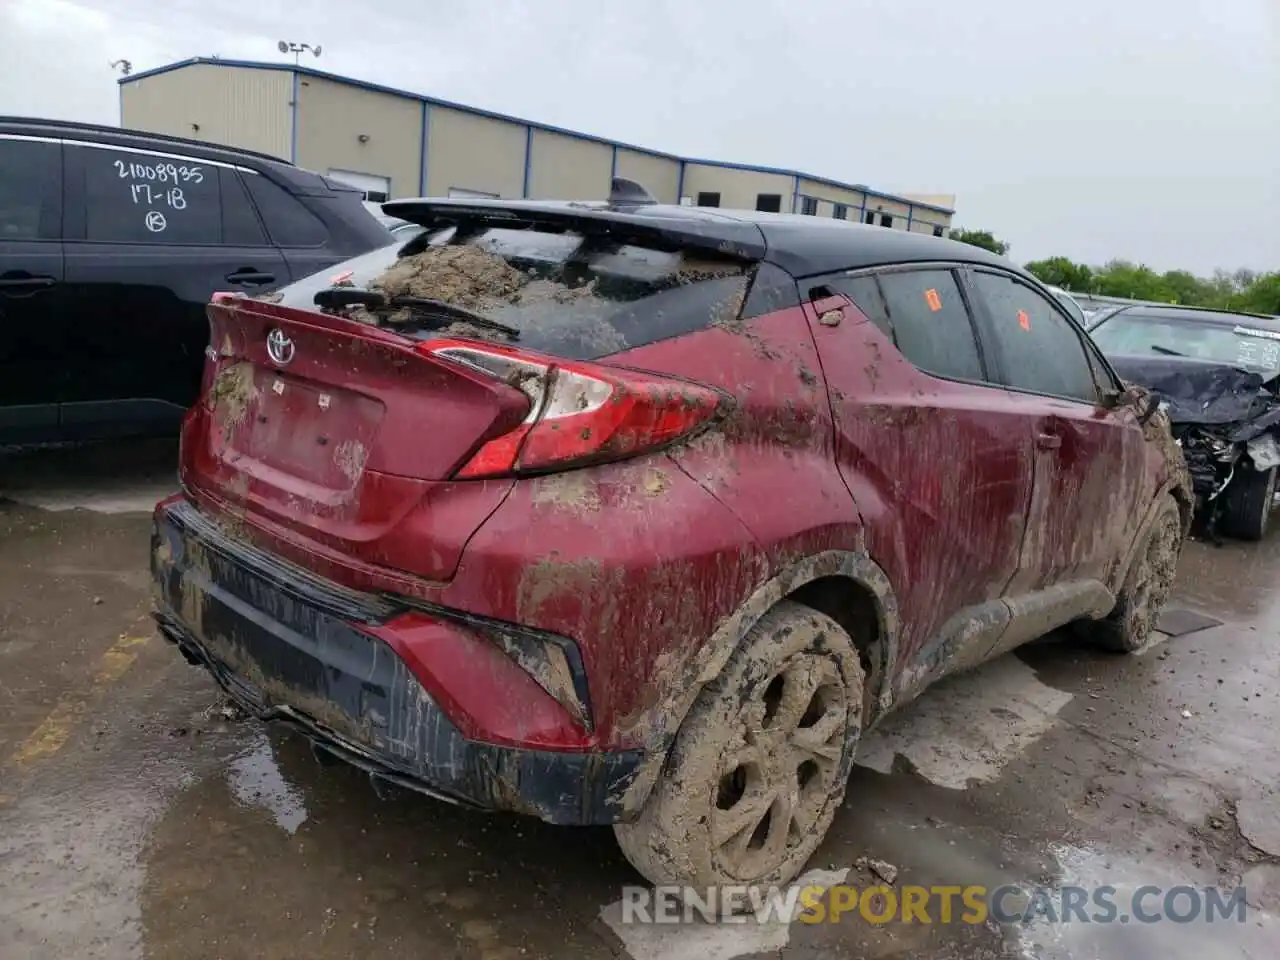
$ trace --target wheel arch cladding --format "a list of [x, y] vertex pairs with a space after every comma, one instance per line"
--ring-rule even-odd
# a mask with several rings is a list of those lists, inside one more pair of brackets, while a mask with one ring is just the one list
[[[622, 799], [623, 820], [639, 813], [665, 766], [673, 745], [701, 690], [719, 675], [750, 629], [770, 610], [786, 598], [800, 602], [833, 618], [847, 630], [871, 609], [875, 617], [875, 647], [882, 666], [867, 672], [872, 716], [883, 714], [889, 706], [900, 630], [900, 615], [890, 582], [883, 569], [865, 554], [831, 549], [792, 562], [755, 589], [745, 602], [718, 626], [680, 678], [668, 684], [660, 705], [662, 722], [656, 726], [643, 750], [645, 758]], [[841, 579], [857, 592], [857, 602], [840, 601], [834, 588]], [[864, 657], [872, 654], [864, 650], [860, 641], [855, 636], [854, 645]], [[817, 604], [828, 604], [840, 614], [836, 614]]]

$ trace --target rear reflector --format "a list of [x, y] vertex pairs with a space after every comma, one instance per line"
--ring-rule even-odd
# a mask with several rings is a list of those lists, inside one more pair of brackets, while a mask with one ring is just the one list
[[437, 339], [421, 345], [418, 350], [484, 372], [522, 391], [530, 398], [530, 413], [519, 426], [485, 443], [456, 473], [457, 478], [475, 478], [559, 470], [587, 463], [619, 459], [660, 447], [692, 432], [715, 415], [722, 396], [710, 388], [661, 377], [537, 355], [501, 345], [479, 345], [472, 341]]

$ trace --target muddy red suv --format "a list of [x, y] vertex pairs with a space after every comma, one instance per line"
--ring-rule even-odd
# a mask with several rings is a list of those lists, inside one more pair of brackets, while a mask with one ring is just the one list
[[623, 184], [610, 204], [419, 200], [388, 203], [387, 212], [426, 228], [406, 245], [374, 252], [267, 298], [219, 297], [208, 311], [212, 333], [202, 401], [188, 416], [182, 438], [182, 494], [157, 506], [152, 557], [161, 630], [255, 716], [299, 728], [322, 753], [441, 799], [568, 824], [613, 824], [624, 852], [650, 880], [700, 884], [782, 882], [799, 872], [838, 808], [861, 732], [935, 681], [1071, 622], [1125, 650], [1143, 644], [1172, 581], [1191, 501], [1181, 462], [1158, 412], [1118, 381], [1105, 360], [1041, 285], [1002, 259], [948, 240], [818, 218], [657, 206]]

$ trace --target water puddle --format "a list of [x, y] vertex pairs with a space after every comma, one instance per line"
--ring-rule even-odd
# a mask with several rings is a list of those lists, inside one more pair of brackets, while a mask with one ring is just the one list
[[228, 765], [227, 778], [233, 797], [242, 805], [262, 807], [269, 811], [277, 825], [292, 836], [308, 817], [302, 793], [285, 780], [276, 761], [270, 742], [265, 736], [260, 736], [254, 748], [236, 758]]

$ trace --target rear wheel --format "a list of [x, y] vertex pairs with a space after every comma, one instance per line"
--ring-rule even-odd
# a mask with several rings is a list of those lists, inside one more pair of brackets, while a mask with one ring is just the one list
[[798, 603], [783, 601], [753, 626], [719, 678], [703, 690], [682, 728], [663, 774], [636, 821], [614, 825], [624, 855], [654, 884], [688, 884], [697, 888], [787, 883], [799, 873], [824, 836], [842, 799], [861, 722], [863, 673], [850, 637], [834, 620]]
[[1252, 541], [1261, 540], [1267, 531], [1277, 479], [1277, 468], [1273, 467], [1263, 472], [1249, 470], [1237, 475], [1224, 493], [1223, 511], [1221, 521], [1222, 531], [1227, 535], [1237, 539]]
[[1146, 543], [1134, 562], [1114, 610], [1107, 619], [1091, 625], [1093, 637], [1106, 647], [1122, 652], [1134, 652], [1146, 645], [1173, 586], [1183, 537], [1181, 517], [1176, 503], [1168, 498], [1147, 534]]

